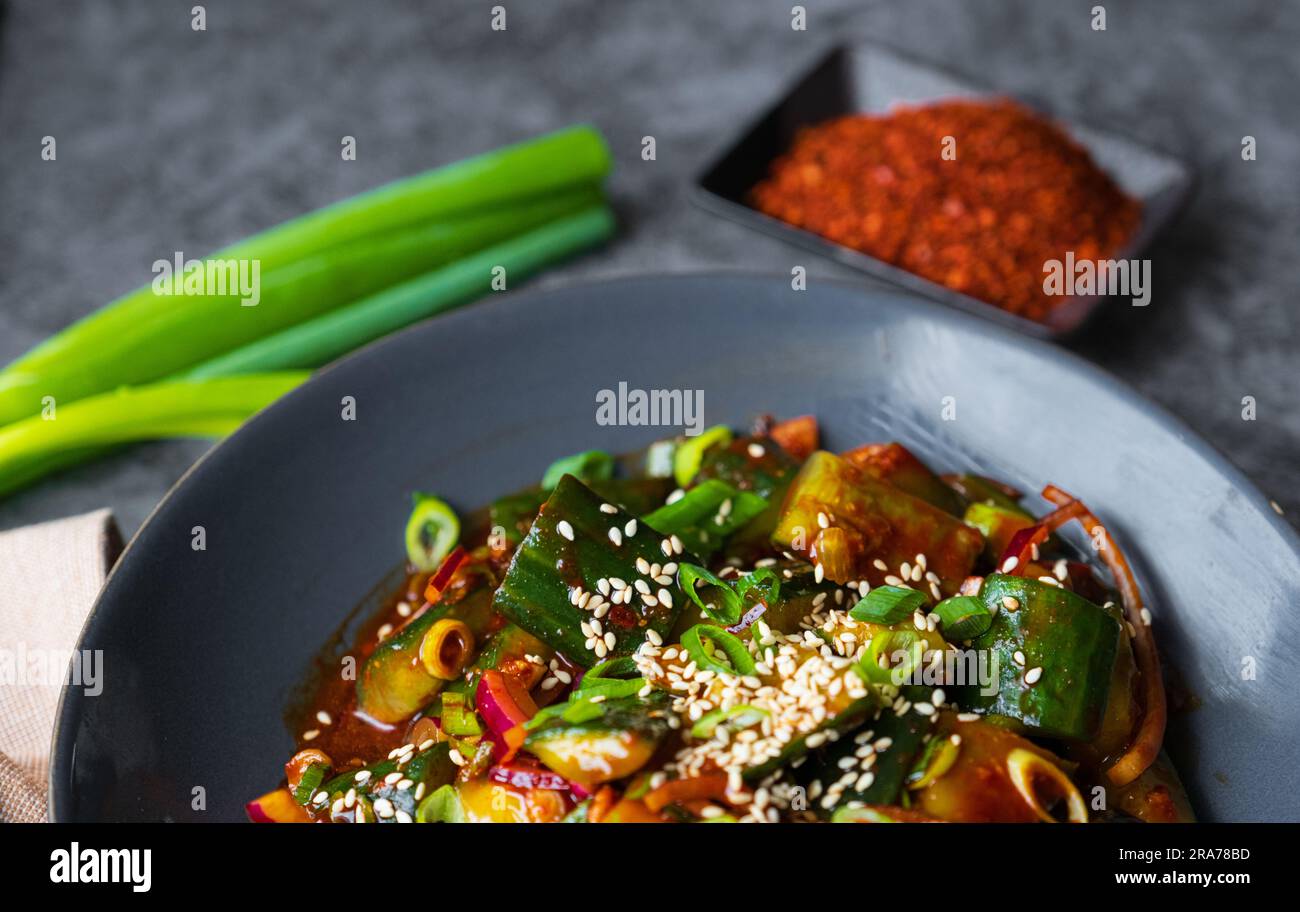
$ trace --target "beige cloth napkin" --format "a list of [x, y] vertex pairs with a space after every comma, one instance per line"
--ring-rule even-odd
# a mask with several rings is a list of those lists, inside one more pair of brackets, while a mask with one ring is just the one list
[[104, 510], [0, 533], [0, 822], [37, 822], [46, 819], [46, 782], [55, 711], [67, 673], [68, 663], [87, 614], [122, 547], [122, 539], [109, 510]]

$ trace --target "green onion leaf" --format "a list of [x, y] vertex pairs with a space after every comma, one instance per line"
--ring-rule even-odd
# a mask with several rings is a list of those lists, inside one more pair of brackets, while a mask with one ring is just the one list
[[[742, 676], [754, 674], [755, 663], [744, 642], [724, 629], [705, 624], [697, 624], [682, 635], [681, 644], [699, 668], [711, 670], [716, 673]], [[728, 662], [719, 661], [716, 657], [719, 651]], [[706, 647], [706, 641], [712, 645], [713, 649]]]
[[944, 636], [949, 640], [969, 640], [984, 634], [991, 626], [994, 619], [981, 598], [973, 596], [953, 596], [939, 603], [931, 612], [940, 622]]
[[596, 481], [603, 481], [611, 478], [614, 470], [614, 459], [609, 453], [597, 450], [589, 450], [556, 460], [546, 469], [540, 486], [547, 491], [553, 490], [564, 475], [569, 474], [586, 484]]
[[731, 430], [725, 426], [715, 426], [694, 437], [686, 437], [677, 447], [674, 453], [674, 475], [677, 483], [683, 487], [689, 485], [700, 469], [705, 452], [713, 445], [728, 445], [733, 437]]
[[886, 625], [896, 624], [912, 616], [915, 611], [923, 607], [927, 601], [925, 595], [918, 590], [887, 585], [881, 585], [870, 590], [866, 596], [856, 604], [850, 612], [850, 616], [855, 620]]
[[421, 572], [432, 572], [438, 569], [444, 559], [456, 545], [460, 534], [460, 522], [453, 510], [443, 501], [435, 496], [418, 492], [413, 495], [414, 507], [406, 525], [405, 536], [408, 558], [413, 566]]

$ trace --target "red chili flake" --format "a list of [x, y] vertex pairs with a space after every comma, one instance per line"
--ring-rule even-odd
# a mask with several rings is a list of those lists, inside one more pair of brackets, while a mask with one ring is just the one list
[[637, 614], [628, 608], [622, 605], [613, 605], [607, 615], [606, 620], [608, 623], [621, 628], [629, 629], [638, 625], [640, 619]]
[[1142, 204], [1126, 195], [1094, 162], [1087, 151], [1055, 124], [1010, 99], [961, 100], [897, 109], [883, 115], [852, 115], [801, 130], [789, 151], [774, 161], [769, 176], [752, 189], [751, 200], [760, 211], [964, 293], [1038, 321], [1066, 299], [1043, 291], [1044, 264], [1072, 252], [1076, 262], [1116, 257], [1138, 228]]

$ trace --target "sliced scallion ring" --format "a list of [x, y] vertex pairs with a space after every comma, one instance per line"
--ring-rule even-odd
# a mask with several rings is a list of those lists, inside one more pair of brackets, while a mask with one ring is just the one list
[[460, 534], [460, 521], [450, 506], [436, 496], [418, 493], [413, 496], [414, 506], [406, 525], [405, 536], [408, 558], [413, 566], [421, 572], [432, 572], [438, 569], [443, 560], [456, 545]]
[[931, 612], [940, 622], [944, 636], [948, 640], [969, 640], [979, 636], [986, 632], [992, 624], [993, 618], [982, 599], [974, 596], [954, 596], [940, 602]]

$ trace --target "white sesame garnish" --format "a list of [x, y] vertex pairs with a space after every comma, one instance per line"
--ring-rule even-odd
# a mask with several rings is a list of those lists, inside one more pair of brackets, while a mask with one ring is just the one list
[[1018, 558], [1014, 556], [1007, 558], [1001, 566], [1001, 571], [1004, 573], [1009, 573], [1016, 568], [1019, 562]]
[[566, 520], [560, 520], [556, 525], [556, 531], [563, 537], [569, 541], [574, 541], [574, 530], [570, 523]]
[[310, 741], [319, 736], [320, 732], [318, 729], [313, 729], [303, 732], [302, 737], [302, 741]]
[[638, 526], [637, 520], [634, 518], [627, 522], [624, 527], [624, 533], [628, 538], [635, 536]]
[[320, 710], [316, 714], [317, 721], [326, 726], [332, 724], [332, 718], [329, 713], [324, 710]]
[[1026, 684], [1032, 686], [1041, 678], [1042, 672], [1042, 668], [1038, 666], [1030, 669], [1025, 673], [1024, 679]]
[[599, 506], [602, 513], [609, 514], [614, 514], [618, 512], [618, 508], [609, 503], [603, 503]]

